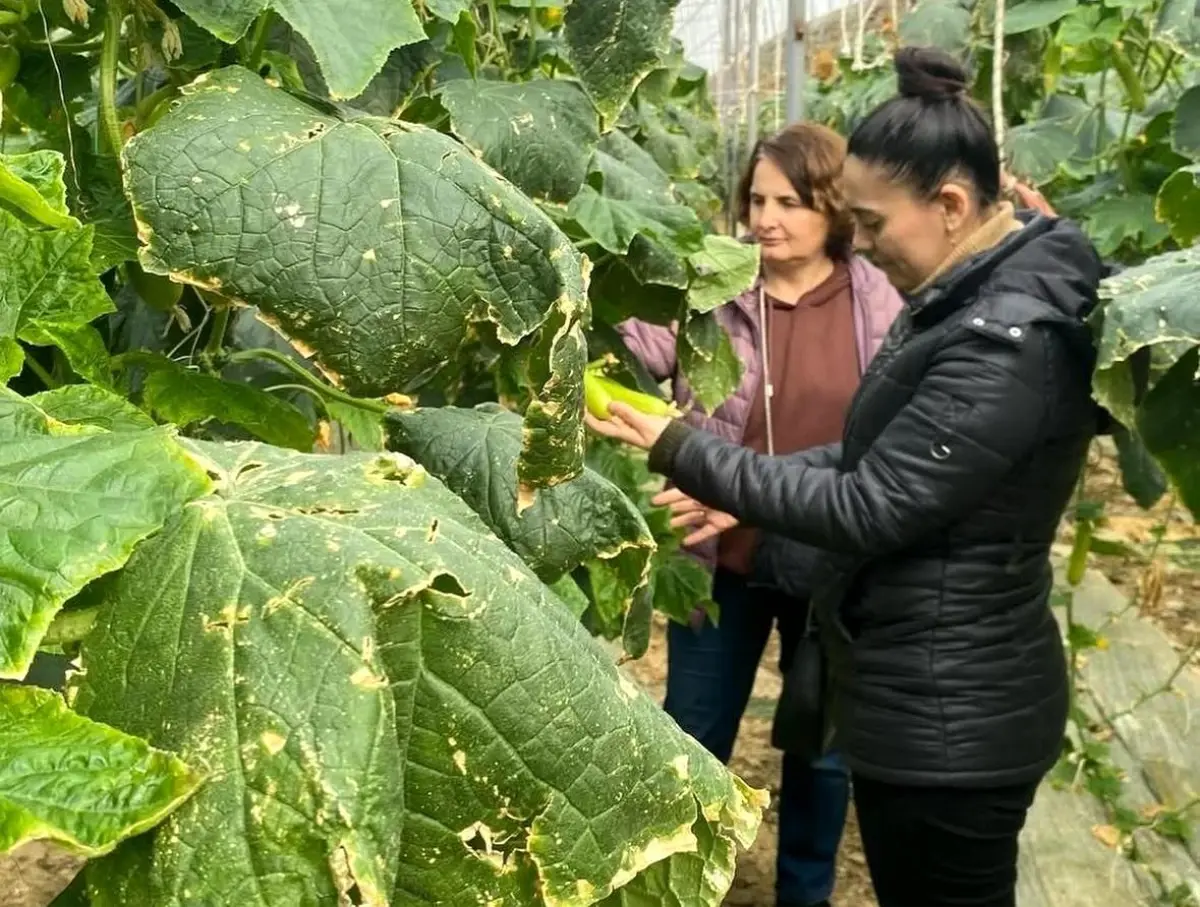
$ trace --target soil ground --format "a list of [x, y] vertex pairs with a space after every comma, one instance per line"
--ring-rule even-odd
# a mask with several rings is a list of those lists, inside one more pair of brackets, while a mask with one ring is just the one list
[[[1106, 515], [1100, 533], [1112, 552], [1117, 542], [1125, 550], [1092, 556], [1091, 565], [1102, 570], [1125, 594], [1137, 599], [1140, 614], [1166, 628], [1181, 652], [1191, 652], [1195, 664], [1200, 665], [1200, 529], [1181, 506], [1166, 499], [1150, 511], [1143, 511], [1123, 492], [1112, 456], [1095, 451], [1087, 485], [1088, 497], [1104, 502]], [[773, 637], [763, 660], [730, 768], [755, 787], [769, 790], [774, 801], [778, 793], [780, 754], [769, 746], [770, 721], [781, 682], [777, 667], [777, 637]], [[6, 858], [0, 856], [0, 907], [45, 907], [73, 877], [77, 861], [37, 842]], [[724, 903], [740, 907], [772, 907], [777, 818], [772, 805], [754, 846], [741, 857], [737, 880]], [[876, 907], [855, 822], [851, 815], [842, 847], [834, 904], [838, 907]], [[661, 702], [666, 672], [664, 624], [657, 622], [648, 655], [626, 668]], [[1073, 535], [1068, 522], [1059, 538], [1065, 550]], [[1167, 527], [1157, 551], [1153, 551], [1156, 528]]]

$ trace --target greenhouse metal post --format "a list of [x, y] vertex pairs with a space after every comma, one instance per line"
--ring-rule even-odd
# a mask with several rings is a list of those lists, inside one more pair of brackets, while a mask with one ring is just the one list
[[805, 81], [807, 73], [805, 36], [807, 21], [806, 0], [789, 0], [788, 11], [788, 30], [785, 34], [790, 35], [786, 71], [786, 100], [787, 122], [791, 124], [801, 121], [804, 116]]

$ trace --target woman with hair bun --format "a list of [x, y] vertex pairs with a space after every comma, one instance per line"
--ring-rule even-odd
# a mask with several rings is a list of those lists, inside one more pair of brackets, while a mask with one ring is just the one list
[[1019, 836], [1040, 781], [1059, 756], [1069, 702], [1063, 643], [1049, 604], [1052, 582], [1049, 550], [1099, 422], [1089, 389], [1096, 349], [1086, 321], [1106, 269], [1082, 231], [1070, 221], [1014, 208], [1002, 198], [1002, 175], [994, 137], [985, 115], [967, 95], [963, 66], [940, 50], [907, 48], [896, 54], [899, 94], [871, 112], [850, 137], [842, 187], [857, 223], [856, 246], [884, 270], [906, 302], [849, 406], [842, 442], [783, 457], [757, 454], [688, 425], [613, 404], [609, 420], [588, 419], [593, 430], [650, 449], [650, 465], [677, 486], [656, 499], [676, 510], [675, 520], [710, 532], [700, 503], [763, 531], [763, 546], [813, 545], [827, 552], [813, 598], [831, 671], [834, 737], [849, 766], [868, 866], [882, 907], [1013, 907]]

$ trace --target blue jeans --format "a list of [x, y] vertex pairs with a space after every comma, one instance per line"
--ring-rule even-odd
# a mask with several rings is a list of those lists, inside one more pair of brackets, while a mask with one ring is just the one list
[[[771, 628], [778, 624], [781, 638], [780, 669], [785, 672], [804, 627], [808, 604], [770, 590], [746, 586], [745, 577], [718, 569], [714, 577], [713, 598], [721, 607], [718, 627], [706, 621], [698, 628], [671, 623], [668, 630], [668, 678], [664, 708], [679, 725], [722, 762], [728, 763]], [[810, 764], [784, 753], [779, 800], [779, 832], [776, 891], [778, 905], [806, 907], [830, 898], [834, 883], [836, 859], [848, 808], [850, 784], [849, 772], [835, 751]]]

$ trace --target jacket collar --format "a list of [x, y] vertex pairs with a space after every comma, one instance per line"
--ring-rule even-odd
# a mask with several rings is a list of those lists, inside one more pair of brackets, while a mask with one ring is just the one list
[[1056, 220], [1035, 212], [1021, 211], [1015, 217], [1024, 224], [1021, 230], [1010, 233], [989, 249], [970, 256], [937, 278], [931, 285], [916, 293], [904, 296], [914, 324], [929, 323], [939, 320], [955, 308], [962, 306], [974, 298], [1000, 264], [1029, 243], [1052, 229]]

